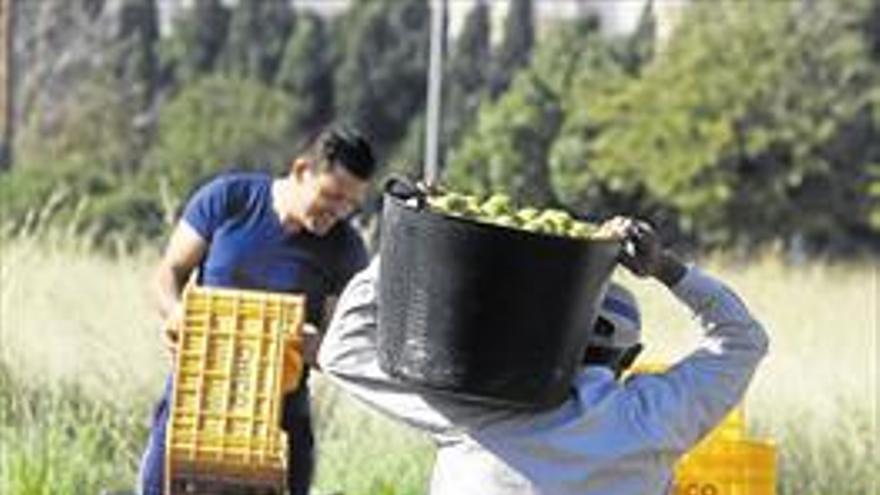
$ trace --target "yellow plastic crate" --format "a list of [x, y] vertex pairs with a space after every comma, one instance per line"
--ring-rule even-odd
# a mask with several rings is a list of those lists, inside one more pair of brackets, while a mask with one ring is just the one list
[[305, 310], [305, 297], [296, 295], [197, 287], [189, 287], [184, 294], [185, 322], [181, 333], [176, 357], [171, 412], [166, 435], [166, 495], [186, 493], [222, 493], [229, 492], [280, 493], [286, 478], [286, 436], [280, 426], [283, 391], [299, 381], [303, 364], [298, 353]]
[[[677, 463], [675, 471], [675, 495], [775, 495], [777, 460], [777, 449], [772, 442], [747, 438], [744, 408], [740, 406], [733, 409], [723, 421]], [[640, 364], [632, 370], [632, 374], [664, 372], [669, 366], [657, 363]]]
[[742, 406], [738, 406], [729, 413], [716, 428], [711, 431], [695, 448], [695, 449], [705, 444], [715, 442], [735, 442], [746, 438], [745, 414]]
[[715, 440], [703, 443], [680, 460], [675, 471], [676, 488], [674, 494], [679, 495], [774, 495], [776, 484], [776, 448], [772, 443], [763, 441], [742, 439], [737, 441]]

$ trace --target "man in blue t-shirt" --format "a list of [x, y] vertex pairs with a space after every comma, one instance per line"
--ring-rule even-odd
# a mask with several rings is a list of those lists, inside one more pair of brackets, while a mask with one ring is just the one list
[[[329, 318], [335, 298], [352, 275], [367, 265], [367, 254], [363, 241], [346, 219], [355, 211], [363, 200], [376, 165], [370, 145], [360, 134], [349, 129], [333, 128], [322, 132], [302, 155], [292, 162], [289, 174], [281, 179], [254, 173], [221, 175], [203, 186], [189, 201], [167, 247], [157, 272], [156, 283], [160, 312], [165, 321], [163, 337], [173, 352], [183, 315], [181, 300], [182, 289], [193, 272], [198, 268], [198, 284], [208, 286], [306, 294], [307, 303], [304, 351], [306, 363], [313, 363], [323, 326]], [[290, 433], [288, 484], [291, 495], [308, 494], [314, 466], [313, 440], [306, 372], [299, 388], [284, 399], [283, 427]], [[151, 434], [142, 461], [139, 478], [139, 494], [162, 495], [164, 486], [165, 427], [168, 419], [171, 378], [156, 409]]]

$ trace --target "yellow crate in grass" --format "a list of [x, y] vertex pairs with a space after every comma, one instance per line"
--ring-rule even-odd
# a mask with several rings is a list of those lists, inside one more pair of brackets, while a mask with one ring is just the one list
[[305, 311], [304, 296], [237, 290], [189, 287], [184, 295], [185, 321], [180, 335], [175, 364], [171, 412], [166, 435], [166, 495], [186, 493], [281, 493], [286, 477], [286, 437], [280, 426], [283, 390], [298, 382], [303, 367], [298, 351]]
[[[743, 407], [739, 406], [732, 410], [724, 420], [678, 462], [675, 469], [675, 495], [775, 495], [777, 447], [771, 442], [747, 438], [745, 415]], [[669, 366], [657, 363], [640, 364], [633, 368], [632, 374], [659, 373], [665, 371]]]
[[715, 439], [701, 444], [681, 459], [676, 467], [675, 474], [676, 486], [675, 495], [774, 495], [776, 484], [776, 447], [772, 443], [758, 440], [741, 439], [736, 441], [728, 441], [721, 439]]

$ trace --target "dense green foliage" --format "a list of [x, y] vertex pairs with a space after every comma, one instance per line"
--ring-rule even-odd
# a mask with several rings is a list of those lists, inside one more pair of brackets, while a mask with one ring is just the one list
[[[513, 1], [504, 23], [492, 26], [491, 2], [476, 2], [458, 38], [449, 41], [442, 141], [446, 157], [444, 179], [457, 189], [475, 193], [504, 192], [518, 201], [601, 217], [616, 213], [639, 214], [679, 233], [699, 247], [752, 248], [769, 244], [845, 253], [880, 244], [880, 0], [799, 3], [747, 1], [689, 7], [670, 37], [655, 47], [657, 28], [652, 1], [647, 5], [638, 28], [629, 37], [602, 36], [598, 18], [561, 22], [549, 30], [533, 22], [532, 1]], [[320, 126], [334, 119], [359, 125], [373, 140], [387, 172], [419, 173], [424, 145], [429, 3], [425, 0], [363, 0], [330, 21], [280, 2], [199, 0], [175, 14], [170, 32], [159, 37], [155, 0], [126, 0], [114, 13], [119, 19], [105, 43], [107, 54], [77, 78], [72, 70], [61, 71], [69, 81], [58, 97], [31, 98], [20, 118], [14, 170], [0, 179], [6, 222], [17, 228], [52, 218], [102, 236], [152, 237], [161, 232], [189, 191], [209, 175], [230, 166], [270, 166], [277, 172]], [[107, 21], [107, 7], [71, 3], [65, 16], [84, 8], [94, 23]], [[499, 44], [491, 46], [491, 29], [500, 29]]]
[[424, 108], [426, 99], [430, 14], [427, 1], [419, 0], [378, 0], [367, 2], [356, 2], [348, 15], [340, 21], [341, 59], [336, 75], [335, 91], [338, 117], [347, 120], [364, 129], [373, 140], [380, 155], [387, 157], [399, 140], [405, 136], [410, 119]]
[[302, 15], [297, 18], [295, 33], [288, 41], [275, 83], [281, 89], [288, 93], [296, 103], [292, 115], [293, 133], [298, 136], [311, 136], [332, 118], [334, 101], [333, 82], [333, 64], [330, 41], [324, 20], [316, 15]]
[[158, 127], [156, 140], [147, 159], [146, 174], [157, 179], [167, 181], [170, 191], [176, 199], [189, 192], [194, 185], [224, 168], [237, 167], [259, 168], [273, 162], [280, 170], [284, 165], [283, 158], [289, 155], [292, 147], [289, 136], [291, 109], [295, 107], [289, 97], [279, 90], [266, 87], [255, 81], [210, 77], [186, 88], [164, 110]]
[[518, 71], [529, 64], [535, 41], [534, 24], [534, 12], [533, 0], [510, 0], [510, 5], [504, 28], [504, 37], [498, 50], [497, 56], [493, 61], [493, 68], [491, 76], [491, 92], [493, 97], [497, 97], [508, 89]]
[[484, 1], [477, 4], [466, 18], [462, 30], [451, 51], [445, 76], [445, 97], [442, 141], [446, 148], [453, 147], [459, 143], [461, 135], [466, 131], [474, 119], [484, 95], [488, 89], [491, 65], [490, 22], [488, 5]]
[[119, 27], [116, 39], [114, 58], [115, 70], [119, 78], [133, 88], [139, 110], [146, 109], [151, 103], [158, 84], [158, 62], [156, 50], [159, 34], [157, 17], [158, 13], [155, 0], [125, 0], [121, 6]]
[[220, 0], [195, 0], [193, 8], [180, 13], [174, 21], [175, 34], [167, 41], [166, 56], [171, 60], [176, 76], [185, 83], [213, 71], [225, 43], [229, 25], [230, 13]]
[[519, 77], [512, 88], [500, 100], [485, 107], [479, 118], [476, 131], [465, 141], [448, 170], [447, 179], [454, 186], [482, 194], [492, 191], [503, 191], [528, 203], [542, 205], [554, 202], [547, 169], [546, 157], [563, 117], [558, 95], [536, 73], [529, 71]]
[[562, 156], [559, 160], [576, 160], [579, 169], [631, 192], [643, 188], [645, 193], [677, 212], [681, 229], [708, 244], [725, 245], [799, 237], [822, 242], [840, 233], [865, 230], [870, 207], [859, 190], [865, 183], [865, 166], [878, 158], [877, 134], [880, 122], [870, 112], [877, 104], [877, 67], [870, 64], [860, 32], [851, 29], [854, 14], [822, 2], [812, 10], [800, 11], [785, 3], [772, 3], [757, 10], [752, 4], [736, 3], [720, 8], [693, 8], [659, 61], [644, 71], [642, 77], [624, 79], [599, 97], [585, 85], [576, 88], [585, 111], [567, 123], [569, 139], [582, 143], [578, 156]]
[[255, 78], [263, 82], [272, 81], [280, 64], [287, 41], [293, 27], [294, 17], [289, 3], [285, 0], [239, 0], [232, 12], [227, 40], [221, 56], [221, 65], [224, 72], [234, 77], [245, 78]]

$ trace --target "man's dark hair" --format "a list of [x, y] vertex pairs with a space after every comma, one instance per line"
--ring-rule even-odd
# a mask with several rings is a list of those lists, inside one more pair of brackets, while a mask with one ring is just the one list
[[322, 169], [329, 169], [336, 165], [340, 165], [360, 179], [367, 180], [372, 176], [376, 168], [376, 162], [372, 148], [364, 136], [357, 130], [347, 126], [339, 125], [325, 129], [312, 139], [307, 149], [307, 156], [317, 162]]

